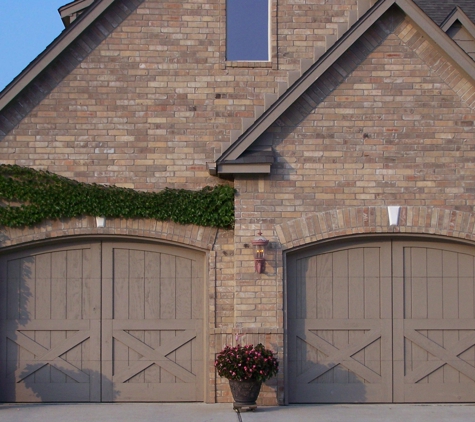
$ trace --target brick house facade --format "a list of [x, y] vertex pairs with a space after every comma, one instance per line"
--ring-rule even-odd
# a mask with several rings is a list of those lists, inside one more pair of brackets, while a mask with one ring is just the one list
[[[381, 0], [375, 4], [362, 0], [269, 0], [271, 60], [264, 62], [226, 62], [226, 1], [101, 0], [94, 3], [17, 78], [0, 94], [0, 155], [3, 163], [44, 169], [75, 180], [152, 191], [173, 188], [197, 189], [218, 184], [232, 184], [236, 190], [234, 230], [182, 226], [173, 223], [142, 220], [108, 220], [105, 228], [96, 228], [93, 216], [44, 223], [34, 227], [2, 229], [0, 240], [6, 262], [20, 251], [85, 239], [96, 241], [110, 239], [177, 246], [202, 251], [205, 267], [201, 393], [191, 400], [211, 402], [232, 401], [226, 382], [215, 375], [214, 357], [224, 344], [234, 344], [236, 333], [247, 343], [261, 342], [278, 352], [282, 372], [263, 387], [259, 404], [326, 401], [348, 402], [475, 401], [468, 385], [475, 381], [470, 366], [475, 366], [472, 344], [462, 333], [475, 331], [474, 303], [461, 305], [463, 295], [474, 292], [473, 264], [461, 264], [455, 276], [443, 271], [439, 297], [417, 300], [435, 277], [425, 274], [423, 287], [416, 284], [416, 274], [383, 273], [386, 247], [402, 241], [414, 260], [422, 250], [440, 251], [442, 262], [458, 252], [457, 262], [475, 258], [474, 170], [475, 118], [475, 64], [463, 45], [452, 41], [442, 22], [452, 11], [436, 18], [431, 2], [404, 0]], [[332, 266], [331, 282], [319, 282], [325, 275], [311, 262], [361, 247], [363, 254], [380, 247], [379, 261], [353, 260], [381, 269], [376, 311], [363, 299], [362, 311], [339, 305], [370, 297], [375, 288], [353, 291], [351, 274], [361, 268], [348, 258], [345, 288], [339, 285], [338, 264]], [[259, 230], [270, 240], [265, 274], [255, 273], [251, 242]], [[444, 283], [454, 277], [458, 286], [457, 317], [431, 303], [452, 303]], [[459, 2], [457, 23], [470, 35], [475, 14], [469, 2]], [[411, 314], [414, 320], [429, 319], [440, 321], [418, 331], [422, 340], [397, 325]], [[380, 334], [358, 348], [354, 341], [379, 327], [375, 320], [393, 320], [387, 334], [380, 326]], [[324, 310], [315, 317], [297, 312], [313, 289], [320, 292], [311, 307]], [[412, 280], [413, 294], [397, 303], [399, 279]], [[412, 348], [401, 365], [396, 357], [387, 367], [385, 353], [396, 356], [401, 348]], [[410, 268], [408, 255], [394, 255], [390, 265]], [[398, 223], [390, 225], [387, 206], [400, 206]], [[38, 400], [18, 392], [5, 400]], [[122, 393], [113, 400], [140, 400], [117, 387]], [[416, 376], [418, 363], [436, 365]], [[385, 297], [385, 278], [390, 278], [394, 290]], [[467, 343], [451, 353], [449, 343]], [[461, 320], [450, 328], [443, 318]], [[320, 304], [318, 297], [327, 298], [332, 306]], [[404, 375], [415, 385], [405, 389]], [[368, 327], [359, 324], [364, 318], [372, 321]], [[445, 388], [456, 392], [444, 399]], [[365, 246], [367, 242], [379, 242], [380, 246]], [[384, 307], [395, 309], [388, 317]], [[416, 308], [427, 310], [417, 317]]]

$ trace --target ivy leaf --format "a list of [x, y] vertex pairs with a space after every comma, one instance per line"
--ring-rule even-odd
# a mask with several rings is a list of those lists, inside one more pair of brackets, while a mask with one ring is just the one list
[[45, 171], [41, 171], [15, 165], [0, 165], [0, 197], [6, 205], [0, 208], [0, 224], [9, 227], [33, 226], [46, 219], [54, 219], [78, 217], [83, 215], [102, 216], [113, 218], [148, 218], [165, 221], [169, 220], [182, 224], [192, 224], [222, 228], [232, 228], [234, 224], [234, 189], [229, 185], [208, 186], [198, 191], [166, 188], [158, 192], [144, 192], [123, 188], [82, 183]]

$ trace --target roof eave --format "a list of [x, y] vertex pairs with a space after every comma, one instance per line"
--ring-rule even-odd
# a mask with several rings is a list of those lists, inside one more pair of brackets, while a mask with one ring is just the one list
[[66, 30], [54, 41], [34, 60], [0, 93], [0, 111], [5, 107], [55, 59], [102, 13], [116, 0], [102, 0], [92, 4], [88, 10], [67, 30]]
[[475, 63], [468, 54], [451, 39], [446, 33], [415, 4], [410, 0], [396, 0], [395, 3], [435, 42], [454, 62], [465, 74], [475, 81]]
[[58, 11], [61, 17], [63, 17], [73, 13], [75, 13], [91, 5], [94, 1], [95, 0], [73, 0], [73, 1], [62, 6], [58, 9]]
[[241, 174], [270, 174], [271, 168], [272, 163], [223, 163], [218, 165], [216, 170], [218, 175]]
[[456, 6], [447, 16], [444, 21], [440, 24], [440, 28], [445, 32], [448, 30], [457, 19], [457, 15], [459, 10], [460, 10], [458, 6]]
[[60, 7], [58, 11], [64, 24], [66, 28], [71, 24], [69, 21], [70, 16], [82, 11], [88, 7], [91, 6], [94, 0], [73, 0], [73, 1]]
[[439, 27], [446, 33], [454, 23], [458, 20], [469, 33], [475, 38], [475, 23], [471, 21], [469, 17], [463, 12], [464, 11], [457, 6], [447, 17], [442, 23]]

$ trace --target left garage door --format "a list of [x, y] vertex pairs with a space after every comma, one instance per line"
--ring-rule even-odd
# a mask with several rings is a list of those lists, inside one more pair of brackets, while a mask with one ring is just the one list
[[101, 242], [84, 243], [45, 247], [0, 256], [0, 400], [10, 402], [203, 401], [203, 357], [202, 349], [204, 256], [200, 252], [172, 246], [141, 243]]

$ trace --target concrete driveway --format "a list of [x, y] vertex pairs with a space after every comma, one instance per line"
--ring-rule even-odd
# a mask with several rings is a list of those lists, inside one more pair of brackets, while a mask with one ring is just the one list
[[232, 404], [208, 404], [196, 403], [164, 404], [134, 403], [130, 404], [8, 404], [0, 405], [0, 422], [189, 422], [249, 422], [253, 421], [290, 422], [349, 422], [411, 422], [426, 421], [430, 422], [443, 421], [457, 422], [462, 421], [475, 421], [475, 404], [457, 405], [298, 405], [275, 407], [260, 407], [254, 412], [245, 412], [238, 414], [232, 410]]

